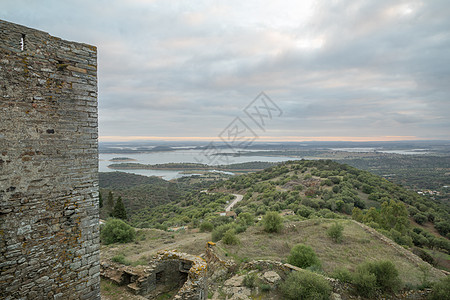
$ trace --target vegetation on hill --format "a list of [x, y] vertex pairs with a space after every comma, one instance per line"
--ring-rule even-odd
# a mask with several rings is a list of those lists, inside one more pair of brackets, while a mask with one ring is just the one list
[[105, 189], [127, 189], [132, 188], [136, 186], [147, 184], [154, 185], [166, 185], [168, 182], [158, 177], [153, 176], [151, 177], [138, 175], [129, 173], [119, 172], [99, 172], [99, 184], [100, 188]]
[[[169, 182], [155, 177], [151, 178], [125, 173], [101, 173], [101, 179], [103, 211], [121, 195], [129, 217], [128, 221], [134, 226], [176, 230], [181, 228], [180, 232], [171, 234], [153, 229], [139, 229], [133, 249], [133, 256], [142, 255], [141, 251], [146, 247], [145, 234], [150, 232], [166, 235], [163, 247], [177, 248], [177, 244], [170, 239], [185, 238], [199, 246], [194, 233], [190, 233], [190, 229], [199, 227], [201, 239], [212, 239], [225, 256], [234, 260], [238, 265], [250, 260], [267, 259], [290, 263], [307, 269], [310, 286], [297, 285], [299, 279], [292, 276], [279, 285], [280, 291], [286, 297], [294, 299], [305, 297], [328, 298], [330, 291], [329, 285], [320, 284], [314, 272], [336, 278], [354, 285], [356, 295], [373, 297], [385, 294], [392, 294], [402, 288], [420, 288], [435, 286], [433, 294], [438, 296], [446, 294], [445, 280], [438, 282], [445, 274], [420, 261], [409, 252], [385, 239], [379, 232], [406, 248], [412, 250], [424, 260], [435, 265], [437, 255], [449, 257], [450, 208], [444, 203], [428, 199], [369, 172], [328, 160], [307, 161], [303, 160], [282, 163], [261, 171], [233, 177], [224, 181], [197, 182], [187, 178]], [[224, 216], [225, 207], [234, 199], [233, 193], [245, 195], [234, 207], [234, 215]], [[119, 261], [135, 261], [136, 257], [126, 257], [126, 248], [115, 244], [113, 248], [123, 254]], [[364, 223], [376, 230], [371, 229], [357, 222]]]
[[391, 155], [387, 156], [343, 159], [337, 161], [348, 164], [359, 169], [367, 170], [374, 174], [386, 177], [394, 182], [408, 187], [414, 189], [426, 189], [441, 190], [446, 185], [450, 184], [448, 175], [450, 171], [450, 156], [408, 155]]
[[[354, 297], [361, 296], [393, 298], [393, 293], [399, 289], [419, 289], [430, 286], [436, 286], [436, 297], [443, 296], [448, 289], [445, 285], [446, 281], [438, 282], [446, 276], [440, 271], [415, 261], [405, 253], [376, 237], [359, 224], [350, 220], [318, 218], [295, 222], [285, 222], [285, 228], [279, 233], [266, 233], [261, 223], [249, 226], [246, 231], [238, 233], [228, 229], [221, 240], [216, 245], [216, 254], [225, 259], [232, 259], [238, 268], [224, 276], [230, 278], [236, 275], [245, 275], [243, 285], [250, 287], [258, 286], [261, 290], [258, 299], [322, 299], [328, 299], [330, 287], [319, 282], [323, 275], [354, 284], [348, 292]], [[102, 245], [102, 256], [127, 265], [146, 264], [156, 251], [163, 249], [177, 249], [198, 255], [204, 251], [205, 244], [209, 237], [209, 233], [201, 233], [191, 230], [184, 230], [172, 233], [154, 229], [137, 229], [135, 241], [127, 244]], [[280, 262], [291, 262], [290, 257], [297, 258], [299, 253], [301, 262], [307, 262], [302, 271], [310, 280], [284, 278], [276, 284], [267, 287], [272, 293], [265, 293], [254, 271], [265, 267], [258, 265], [249, 273], [246, 262], [258, 260], [270, 260]], [[343, 241], [339, 244], [333, 243], [327, 235], [327, 230], [336, 224], [343, 226]], [[222, 283], [225, 279], [212, 276], [209, 282]], [[212, 294], [221, 289], [210, 288]], [[266, 263], [270, 271], [272, 265], [270, 261]], [[227, 224], [231, 227], [240, 221]], [[306, 282], [299, 286], [299, 281]], [[226, 238], [228, 232], [231, 239]], [[300, 244], [305, 247], [296, 247]]]
[[[319, 218], [301, 221], [289, 222], [285, 219], [287, 224], [281, 233], [266, 233], [262, 225], [251, 226], [245, 231], [237, 235], [240, 241], [240, 245], [228, 245], [220, 241], [218, 245], [228, 257], [232, 257], [236, 262], [246, 262], [250, 260], [275, 260], [294, 264], [298, 261], [303, 266], [310, 270], [321, 272], [330, 277], [342, 279], [335, 274], [348, 272], [347, 280], [341, 281], [353, 281], [353, 277], [358, 275], [358, 266], [365, 264], [367, 260], [374, 261], [384, 261], [388, 258], [396, 267], [399, 278], [403, 285], [415, 286], [419, 287], [425, 283], [433, 282], [445, 276], [442, 272], [425, 265], [418, 264], [412, 261], [409, 256], [392, 247], [376, 237], [355, 222], [343, 219], [331, 219]], [[339, 243], [333, 243], [327, 235], [327, 230], [337, 223], [343, 226], [343, 241]]]
[[[142, 209], [147, 209], [179, 200], [183, 194], [183, 188], [175, 183], [169, 182], [157, 177], [150, 177], [120, 172], [109, 172], [107, 173], [99, 173], [99, 184], [102, 195], [109, 195], [111, 192], [111, 197], [121, 197], [126, 210], [126, 214], [130, 217]], [[104, 205], [100, 210], [100, 214], [102, 218], [106, 218], [112, 215], [116, 201], [112, 200], [106, 200]]]
[[[394, 229], [401, 232], [405, 232], [412, 226], [406, 218], [425, 215], [426, 220], [422, 221], [432, 223], [436, 229], [444, 237], [449, 233], [450, 215], [450, 209], [447, 205], [437, 202], [432, 202], [417, 194], [390, 182], [383, 178], [349, 166], [330, 161], [301, 161], [284, 163], [261, 172], [254, 173], [243, 176], [237, 176], [216, 185], [217, 188], [223, 188], [227, 190], [245, 192], [244, 200], [237, 205], [243, 211], [254, 211], [256, 215], [263, 214], [268, 210], [279, 211], [286, 209], [294, 210], [299, 216], [308, 217], [312, 214], [324, 215], [334, 213], [352, 214], [354, 208], [361, 210], [363, 214], [367, 216], [363, 221], [387, 230]], [[381, 212], [393, 215], [380, 220], [375, 214]], [[384, 209], [382, 203], [386, 203]]]
[[[414, 192], [405, 189], [383, 178], [366, 171], [359, 170], [353, 167], [328, 160], [307, 161], [303, 160], [283, 163], [258, 172], [232, 177], [228, 180], [216, 183], [208, 189], [214, 193], [200, 193], [198, 189], [185, 189], [174, 183], [162, 183], [154, 189], [147, 185], [136, 185], [126, 192], [131, 195], [121, 195], [128, 210], [133, 201], [127, 200], [138, 189], [141, 195], [143, 187], [147, 187], [149, 195], [153, 198], [157, 195], [164, 195], [161, 200], [145, 205], [143, 199], [139, 199], [139, 210], [130, 215], [130, 222], [136, 226], [164, 228], [187, 225], [198, 228], [204, 222], [212, 223], [214, 228], [232, 222], [231, 218], [219, 216], [219, 212], [234, 198], [230, 193], [244, 194], [243, 200], [235, 205], [234, 210], [238, 216], [244, 212], [255, 217], [264, 216], [267, 212], [272, 211], [290, 215], [286, 219], [297, 220], [320, 218], [352, 218], [371, 226], [405, 247], [418, 247], [437, 250], [446, 255], [450, 254], [450, 243], [448, 239], [450, 228], [450, 207], [438, 201], [433, 202]], [[426, 256], [428, 252], [424, 251], [422, 257]], [[426, 230], [425, 226], [434, 230]]]

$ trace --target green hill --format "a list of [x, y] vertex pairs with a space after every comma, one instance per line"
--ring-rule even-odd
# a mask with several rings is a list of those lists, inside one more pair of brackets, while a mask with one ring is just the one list
[[[288, 262], [293, 249], [300, 244], [310, 247], [318, 257], [319, 264], [305, 267], [317, 273], [358, 284], [367, 282], [361, 269], [366, 263], [388, 261], [399, 275], [401, 292], [413, 289], [423, 289], [446, 276], [445, 272], [432, 267], [424, 262], [448, 271], [450, 267], [449, 217], [450, 213], [448, 205], [424, 197], [369, 172], [328, 160], [302, 160], [282, 163], [261, 171], [232, 177], [209, 186], [208, 191], [181, 181], [170, 183], [160, 179], [135, 178], [127, 175], [110, 174], [107, 181], [100, 184], [115, 189], [115, 193], [123, 195], [124, 202], [130, 206], [133, 202], [127, 199], [127, 193], [148, 191], [154, 201], [140, 202], [141, 206], [128, 219], [135, 227], [180, 230], [172, 233], [147, 229], [139, 229], [140, 239], [136, 244], [101, 248], [104, 256], [109, 257], [120, 254], [133, 262], [152, 255], [161, 248], [180, 249], [199, 255], [211, 231], [210, 239], [217, 243], [217, 250], [223, 259], [231, 259], [240, 269], [247, 262], [258, 260], [269, 260], [273, 262]], [[243, 199], [234, 206], [231, 216], [219, 215], [235, 198], [233, 193]], [[267, 229], [267, 216], [273, 216], [280, 221], [274, 231]], [[341, 237], [338, 242], [329, 232], [335, 226], [341, 228]], [[272, 297], [280, 291], [275, 287], [272, 292], [260, 299], [284, 299], [280, 296]], [[220, 292], [222, 281], [214, 281], [210, 289]], [[155, 244], [154, 232], [165, 237]], [[133, 187], [121, 188], [127, 180], [133, 182]], [[238, 274], [247, 274], [248, 270], [238, 269]], [[351, 291], [355, 296], [359, 293]]]
[[[122, 172], [99, 172], [99, 186], [103, 202], [103, 206], [100, 210], [100, 216], [105, 219], [108, 218], [112, 204], [108, 204], [107, 199], [110, 191], [115, 199], [122, 197], [128, 216], [134, 221], [136, 215], [146, 211], [153, 211], [155, 207], [163, 207], [171, 203], [179, 203], [186, 199], [186, 194], [192, 191], [198, 191], [206, 188], [225, 177], [220, 174], [208, 174], [200, 176], [195, 176], [183, 177], [173, 181], [167, 181], [155, 176], [150, 177]], [[134, 222], [132, 223], [136, 226], [143, 226]]]
[[[244, 199], [232, 208], [238, 214], [246, 212], [256, 217], [262, 216], [269, 211], [275, 211], [287, 215], [287, 220], [296, 221], [318, 218], [338, 219], [350, 218], [371, 226], [397, 243], [406, 247], [415, 247], [417, 254], [433, 263], [430, 253], [436, 258], [450, 254], [450, 242], [448, 238], [450, 229], [450, 208], [445, 204], [426, 198], [367, 171], [359, 170], [353, 167], [328, 160], [302, 160], [282, 163], [259, 172], [236, 176], [212, 185], [209, 193], [200, 192], [200, 186], [168, 182], [158, 178], [141, 178], [136, 175], [113, 173], [101, 175], [100, 186], [114, 188], [115, 194], [122, 196], [133, 226], [163, 228], [186, 225], [196, 227], [207, 221], [217, 227], [232, 220], [218, 215], [234, 197], [231, 193], [242, 194]], [[442, 266], [448, 268], [448, 259], [444, 259]], [[124, 188], [128, 181], [131, 187]]]
[[121, 196], [125, 205], [128, 216], [132, 216], [137, 212], [143, 209], [147, 209], [166, 204], [171, 202], [180, 200], [184, 192], [182, 188], [175, 183], [170, 182], [154, 176], [150, 177], [121, 172], [110, 172], [106, 173], [99, 173], [99, 184], [104, 204], [100, 212], [101, 218], [107, 218], [112, 205], [108, 206], [107, 195], [112, 191], [114, 198]]

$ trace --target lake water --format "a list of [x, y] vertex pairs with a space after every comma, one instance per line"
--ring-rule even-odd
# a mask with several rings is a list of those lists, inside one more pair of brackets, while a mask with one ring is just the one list
[[[221, 164], [226, 165], [236, 163], [259, 161], [270, 162], [280, 162], [290, 160], [298, 160], [299, 158], [268, 156], [242, 156], [238, 157], [224, 156], [218, 156], [208, 157], [203, 154], [205, 154], [204, 150], [176, 150], [178, 151], [158, 152], [137, 153], [127, 154], [123, 154], [99, 153], [99, 172], [107, 172], [120, 171], [147, 176], [159, 176], [166, 180], [187, 176], [186, 174], [180, 174], [180, 171], [166, 170], [116, 170], [108, 168], [107, 166], [113, 163], [110, 160], [117, 157], [125, 157], [135, 159], [132, 163], [152, 164], [173, 163], [202, 163], [210, 165], [214, 165]], [[216, 160], [211, 161], [211, 157]]]
[[396, 150], [382, 150], [382, 148], [362, 147], [355, 147], [353, 148], [330, 148], [330, 150], [337, 151], [351, 152], [362, 153], [371, 152], [375, 152], [393, 154], [411, 155], [415, 155], [428, 154], [430, 150], [428, 149], [418, 149]]

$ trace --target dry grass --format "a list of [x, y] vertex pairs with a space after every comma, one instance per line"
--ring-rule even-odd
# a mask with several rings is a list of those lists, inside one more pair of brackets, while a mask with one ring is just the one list
[[[289, 223], [291, 229], [286, 229], [281, 233], [268, 234], [263, 231], [262, 227], [256, 226], [248, 228], [246, 232], [239, 234], [240, 244], [235, 246], [224, 245], [219, 241], [219, 246], [225, 250], [229, 258], [233, 258], [239, 262], [260, 259], [267, 259], [281, 261], [285, 261], [292, 247], [297, 244], [303, 243], [312, 247], [319, 257], [322, 263], [322, 268], [325, 274], [331, 274], [336, 268], [344, 268], [354, 271], [357, 265], [367, 260], [391, 260], [399, 270], [401, 280], [405, 283], [420, 285], [423, 274], [420, 268], [392, 247], [387, 245], [364, 230], [352, 221], [347, 220], [314, 219]], [[143, 229], [139, 235], [138, 241], [134, 243], [102, 246], [101, 251], [101, 258], [111, 258], [121, 253], [130, 261], [149, 261], [159, 250], [167, 250], [176, 249], [180, 251], [196, 255], [204, 253], [206, 242], [210, 240], [210, 233], [186, 232], [173, 233], [154, 229]], [[335, 243], [327, 236], [326, 231], [335, 221], [344, 225], [343, 242], [339, 244]], [[435, 270], [429, 274], [429, 281], [435, 281], [444, 275], [441, 271]]]
[[159, 251], [164, 250], [171, 250], [176, 249], [180, 251], [196, 255], [198, 255], [204, 252], [206, 246], [206, 242], [210, 240], [210, 233], [192, 233], [188, 231], [184, 232], [170, 232], [154, 229], [140, 229], [138, 232], [136, 242], [124, 244], [115, 244], [101, 247], [101, 259], [110, 259], [119, 254], [123, 254], [128, 261], [149, 260]]
[[146, 299], [142, 297], [137, 295], [134, 295], [127, 291], [126, 287], [124, 286], [118, 286], [115, 284], [107, 280], [101, 279], [100, 285], [101, 295], [101, 300], [142, 300]]
[[[220, 244], [231, 256], [239, 260], [258, 259], [268, 259], [282, 261], [286, 259], [291, 248], [295, 245], [301, 243], [311, 246], [319, 257], [322, 263], [323, 272], [330, 274], [337, 268], [344, 268], [354, 271], [357, 265], [367, 260], [391, 260], [399, 270], [401, 281], [415, 285], [419, 285], [422, 272], [419, 268], [398, 251], [375, 238], [352, 221], [346, 220], [315, 219], [292, 223], [295, 224], [295, 229], [286, 230], [278, 234], [268, 234], [262, 231], [262, 227], [253, 227], [238, 236], [241, 242], [239, 246], [231, 246]], [[335, 244], [326, 234], [326, 230], [335, 222], [340, 222], [344, 227], [342, 244]], [[445, 275], [441, 271], [435, 271], [429, 278], [432, 282]]]

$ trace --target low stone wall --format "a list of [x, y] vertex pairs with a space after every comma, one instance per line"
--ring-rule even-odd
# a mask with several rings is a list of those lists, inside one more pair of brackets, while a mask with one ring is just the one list
[[[282, 263], [277, 261], [267, 260], [256, 260], [245, 264], [242, 268], [250, 270], [254, 269], [265, 270], [271, 270], [277, 272], [284, 280], [290, 272], [296, 271], [301, 272], [305, 270], [287, 263]], [[352, 287], [348, 284], [340, 281], [336, 279], [327, 277], [319, 274], [317, 275], [322, 277], [330, 283], [333, 288], [333, 292], [340, 294], [348, 290]]]
[[[240, 269], [246, 270], [273, 271], [277, 273], [283, 281], [292, 272], [305, 272], [305, 270], [287, 263], [282, 263], [278, 261], [268, 260], [254, 260], [256, 261], [251, 261], [241, 266]], [[355, 288], [353, 284], [342, 282], [336, 279], [321, 275], [316, 273], [316, 275], [323, 277], [331, 286], [333, 290], [332, 299], [361, 299], [357, 296], [353, 296], [353, 292]], [[219, 255], [216, 252], [216, 248], [214, 243], [210, 242], [207, 244], [206, 257], [209, 269], [212, 266], [221, 267], [231, 271], [228, 273], [234, 273], [238, 267], [233, 262], [221, 259]], [[417, 300], [424, 299], [430, 294], [431, 290], [428, 289], [421, 291], [412, 290], [403, 291], [392, 296], [380, 296], [376, 299], [413, 299]], [[375, 233], [381, 236], [378, 238], [385, 238], [384, 236], [376, 232]], [[400, 248], [409, 253], [407, 250], [400, 247]], [[368, 230], [374, 230], [369, 227]]]
[[234, 261], [221, 259], [219, 255], [217, 254], [215, 249], [216, 245], [216, 244], [212, 242], [208, 242], [206, 246], [205, 258], [208, 265], [209, 271], [214, 272], [215, 272], [219, 269], [225, 270], [227, 274], [228, 273], [233, 272], [237, 269], [237, 265], [233, 262]]
[[437, 269], [435, 268], [427, 262], [424, 261], [419, 257], [410, 251], [404, 248], [382, 234], [376, 231], [375, 229], [354, 220], [351, 220], [356, 224], [362, 228], [373, 236], [394, 249], [407, 259], [417, 266], [424, 265], [428, 267], [433, 275], [450, 275], [450, 273], [446, 271]]
[[109, 261], [102, 261], [100, 273], [103, 278], [110, 280], [121, 286], [126, 285], [131, 292], [152, 299], [157, 296], [158, 292], [168, 288], [171, 289], [181, 286], [174, 298], [174, 299], [195, 300], [203, 300], [207, 298], [207, 264], [202, 258], [174, 250], [159, 252], [155, 259], [146, 266], [140, 266], [134, 267], [126, 266]]
[[[201, 257], [179, 252], [174, 250], [172, 251], [163, 251], [158, 254], [156, 260], [160, 262], [169, 262], [174, 261], [179, 262], [179, 271], [183, 272], [187, 270], [188, 274], [187, 280], [173, 299], [200, 300], [207, 299], [207, 263]], [[189, 265], [190, 269], [186, 269]]]

